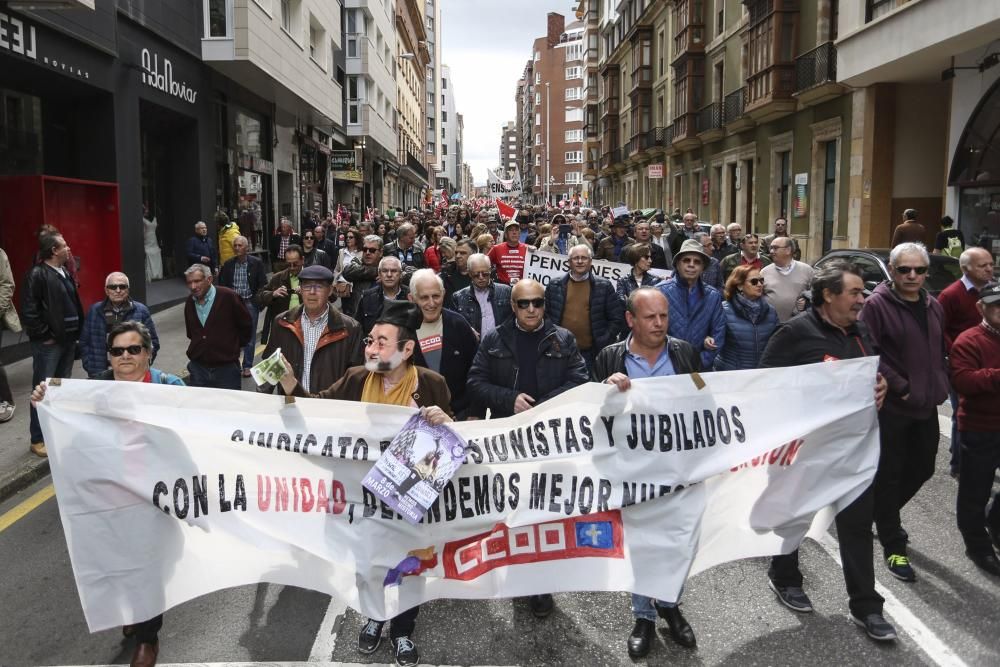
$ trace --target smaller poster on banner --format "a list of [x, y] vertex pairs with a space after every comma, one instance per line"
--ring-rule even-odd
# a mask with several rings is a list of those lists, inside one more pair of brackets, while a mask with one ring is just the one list
[[616, 218], [624, 216], [628, 216], [630, 212], [629, 211], [628, 207], [623, 205], [624, 206], [619, 206], [612, 209], [612, 214], [614, 218]]
[[418, 525], [448, 482], [465, 460], [465, 444], [462, 438], [445, 425], [433, 426], [416, 413], [408, 421], [362, 480], [362, 485], [391, 507], [413, 525]]
[[648, 172], [647, 177], [650, 179], [663, 179], [663, 166], [662, 162], [657, 164], [650, 164], [648, 167]]

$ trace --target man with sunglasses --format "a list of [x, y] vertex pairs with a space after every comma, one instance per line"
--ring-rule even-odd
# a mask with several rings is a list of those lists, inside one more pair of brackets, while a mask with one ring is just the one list
[[347, 295], [341, 295], [341, 311], [353, 315], [357, 310], [358, 305], [364, 292], [378, 283], [378, 267], [382, 257], [383, 239], [377, 235], [367, 235], [363, 238], [360, 258], [355, 258], [348, 264], [344, 268], [340, 278], [348, 284], [350, 289]]
[[120, 272], [112, 272], [105, 278], [105, 288], [106, 298], [92, 305], [88, 310], [81, 333], [80, 346], [82, 365], [90, 378], [94, 378], [109, 368], [107, 349], [107, 331], [118, 323], [131, 320], [141, 322], [148, 330], [151, 336], [151, 358], [155, 359], [160, 346], [154, 323], [147, 306], [130, 298], [129, 292], [130, 284], [127, 276]]
[[[490, 410], [492, 418], [506, 417], [526, 411], [588, 380], [587, 368], [571, 332], [545, 319], [545, 290], [541, 284], [531, 279], [522, 279], [512, 288], [511, 299], [514, 321], [505, 322], [483, 337], [469, 373], [469, 391], [475, 403]], [[531, 612], [538, 618], [548, 616], [554, 608], [552, 595], [530, 595]]]
[[901, 525], [900, 511], [933, 475], [939, 439], [938, 406], [948, 397], [949, 385], [948, 363], [945, 354], [944, 320], [943, 309], [924, 287], [929, 266], [929, 256], [922, 243], [905, 242], [894, 247], [889, 254], [892, 280], [878, 285], [867, 301], [860, 315], [880, 353], [880, 370], [890, 386], [883, 409], [879, 412], [881, 453], [874, 483], [874, 520], [890, 574], [901, 580], [913, 583], [917, 578], [907, 556], [908, 535]]
[[768, 247], [773, 263], [761, 269], [761, 276], [765, 281], [765, 289], [764, 296], [767, 301], [776, 311], [780, 322], [785, 322], [800, 310], [799, 300], [803, 293], [811, 285], [815, 272], [811, 266], [794, 258], [794, 250], [793, 239], [787, 236], [776, 236]]
[[[281, 380], [281, 387], [286, 395], [304, 396], [420, 408], [421, 415], [429, 422], [436, 425], [452, 421], [451, 398], [447, 383], [440, 374], [415, 364], [413, 356], [417, 350], [417, 333], [422, 323], [421, 310], [417, 305], [406, 301], [391, 300], [386, 302], [369, 336], [364, 339], [364, 366], [350, 368], [337, 382], [317, 393], [308, 393], [297, 379], [290, 363], [285, 359], [285, 373]], [[418, 651], [412, 638], [419, 610], [417, 606], [402, 612], [390, 620], [389, 634], [396, 665], [412, 667], [419, 663]], [[370, 618], [365, 621], [358, 638], [358, 651], [366, 655], [374, 653], [380, 644], [385, 621]]]
[[[110, 355], [111, 367], [93, 376], [92, 379], [163, 384], [186, 386], [180, 378], [151, 367], [153, 355], [153, 340], [151, 332], [143, 323], [128, 320], [113, 324], [105, 340], [105, 352]], [[155, 667], [158, 651], [158, 635], [163, 623], [163, 614], [147, 620], [122, 627], [122, 633], [127, 638], [134, 638], [136, 643], [131, 662], [132, 667]], [[46, 382], [39, 382], [31, 394], [32, 407], [43, 400], [46, 392]]]
[[333, 384], [343, 376], [348, 368], [363, 364], [360, 325], [352, 318], [341, 313], [329, 301], [333, 289], [334, 273], [324, 266], [315, 265], [304, 268], [299, 274], [301, 298], [301, 305], [282, 313], [275, 318], [271, 335], [261, 358], [266, 358], [280, 348], [285, 358], [291, 365], [295, 377], [305, 392], [317, 392]]
[[514, 318], [514, 313], [510, 307], [511, 299], [511, 287], [493, 280], [491, 262], [485, 254], [477, 253], [470, 256], [468, 263], [471, 285], [456, 292], [453, 297], [454, 310], [463, 316], [481, 339], [500, 325]]

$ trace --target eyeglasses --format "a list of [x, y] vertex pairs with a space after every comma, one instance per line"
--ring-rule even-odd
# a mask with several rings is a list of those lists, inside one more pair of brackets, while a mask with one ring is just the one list
[[894, 272], [901, 275], [908, 275], [912, 272], [914, 272], [918, 275], [922, 275], [926, 274], [928, 270], [928, 266], [918, 266], [914, 267], [904, 266], [894, 267]]
[[384, 339], [376, 339], [371, 336], [368, 336], [362, 339], [362, 343], [366, 348], [375, 345], [379, 351], [396, 345], [400, 342], [390, 342]]
[[469, 272], [470, 277], [475, 278], [481, 278], [490, 277], [491, 273], [488, 271], [481, 271], [477, 272]]
[[129, 289], [129, 285], [123, 284], [110, 284], [106, 285], [106, 289], [113, 291], [124, 291]]
[[365, 247], [367, 248], [363, 248], [363, 253], [375, 253], [379, 252], [379, 248], [375, 248]]
[[115, 346], [109, 347], [108, 351], [112, 357], [120, 357], [127, 351], [130, 355], [135, 356], [141, 353], [144, 348], [142, 345], [129, 345], [131, 346], [121, 347]]
[[764, 284], [764, 279], [762, 278], [752, 278], [745, 281], [748, 283], [753, 286], [759, 286]]
[[544, 308], [545, 302], [544, 298], [537, 298], [533, 299], [519, 299], [515, 302], [518, 309], [525, 310], [531, 307], [538, 309]]
[[770, 245], [769, 248], [772, 252], [777, 250], [784, 249], [789, 247], [791, 246], [781, 245]]
[[300, 283], [300, 290], [306, 292], [318, 292], [331, 286], [326, 283]]

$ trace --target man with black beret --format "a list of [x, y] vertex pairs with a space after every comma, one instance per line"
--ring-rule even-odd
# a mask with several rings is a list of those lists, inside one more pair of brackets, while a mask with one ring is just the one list
[[[424, 320], [419, 305], [408, 301], [386, 300], [383, 309], [369, 335], [364, 340], [364, 366], [350, 368], [337, 382], [317, 393], [307, 393], [296, 377], [291, 364], [285, 359], [286, 372], [281, 379], [281, 387], [286, 395], [357, 401], [419, 408], [424, 419], [436, 425], [452, 421], [451, 398], [447, 383], [440, 374], [414, 364], [413, 357], [417, 344], [417, 331]], [[399, 614], [390, 621], [391, 646], [397, 665], [404, 667], [417, 665], [420, 659], [412, 637], [419, 605]], [[379, 645], [385, 621], [367, 619], [359, 635], [358, 650], [364, 654], [373, 654]]]

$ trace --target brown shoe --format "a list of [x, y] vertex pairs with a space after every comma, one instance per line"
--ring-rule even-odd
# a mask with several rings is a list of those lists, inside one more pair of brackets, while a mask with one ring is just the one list
[[129, 667], [155, 667], [158, 654], [158, 642], [156, 643], [140, 643], [137, 645]]
[[46, 447], [44, 442], [38, 442], [34, 443], [31, 443], [29, 448], [32, 453], [39, 457], [43, 458], [47, 458], [47, 452]]

